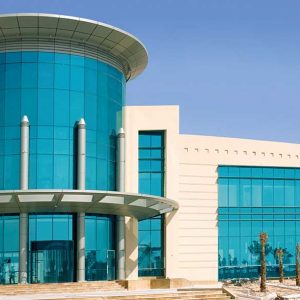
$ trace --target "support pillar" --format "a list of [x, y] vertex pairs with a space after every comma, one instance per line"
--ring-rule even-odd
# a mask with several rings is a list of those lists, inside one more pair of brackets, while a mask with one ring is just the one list
[[[117, 216], [116, 229], [117, 236], [116, 245], [117, 280], [124, 280], [126, 276], [125, 273], [125, 217], [121, 216]], [[117, 179], [116, 177], [117, 185], [117, 191], [121, 192], [125, 192], [125, 134], [123, 128], [121, 128], [117, 137]]]
[[[19, 281], [22, 285], [27, 283], [28, 261], [28, 213], [20, 213], [19, 230], [20, 237], [19, 268]], [[29, 121], [26, 115], [21, 119], [21, 148], [20, 171], [20, 190], [27, 190], [28, 188], [29, 151]]]
[[[85, 190], [86, 172], [86, 125], [83, 117], [78, 123], [78, 142], [77, 165], [77, 190]], [[85, 213], [82, 212], [77, 214], [77, 282], [85, 281]]]

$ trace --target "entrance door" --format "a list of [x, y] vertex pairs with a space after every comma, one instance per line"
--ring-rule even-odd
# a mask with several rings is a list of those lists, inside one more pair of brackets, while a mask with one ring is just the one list
[[73, 241], [57, 241], [53, 240], [49, 241], [31, 241], [31, 283], [49, 283], [68, 282], [72, 282], [74, 278], [74, 248]]

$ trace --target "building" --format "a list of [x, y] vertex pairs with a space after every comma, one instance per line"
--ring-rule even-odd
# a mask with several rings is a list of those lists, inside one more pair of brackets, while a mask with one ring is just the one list
[[132, 35], [114, 27], [89, 20], [66, 16], [42, 14], [14, 14], [0, 16], [0, 279], [1, 283], [30, 283], [125, 279], [130, 280], [147, 277], [183, 278], [193, 281], [215, 281], [231, 278], [258, 277], [257, 239], [261, 230], [269, 234], [267, 255], [269, 276], [276, 276], [275, 248], [285, 248], [284, 260], [288, 274], [293, 274], [295, 267], [295, 245], [300, 239], [299, 223], [300, 217], [300, 145], [283, 143], [203, 136], [183, 135], [179, 133], [179, 106], [125, 106], [125, 83], [141, 73], [147, 65], [148, 56], [144, 45]]

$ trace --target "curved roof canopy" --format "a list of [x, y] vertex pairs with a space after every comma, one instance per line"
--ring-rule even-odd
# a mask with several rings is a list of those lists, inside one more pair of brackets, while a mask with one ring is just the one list
[[54, 190], [22, 190], [0, 191], [0, 203], [1, 211], [5, 213], [18, 213], [22, 212], [41, 213], [46, 211], [50, 213], [61, 213], [80, 212], [119, 215], [133, 217], [139, 219], [149, 218], [157, 215], [170, 212], [178, 209], [178, 205], [176, 201], [160, 197], [147, 195], [108, 191], [86, 190]]
[[5, 42], [22, 40], [30, 38], [43, 39], [48, 39], [48, 42], [65, 41], [73, 42], [102, 53], [118, 61], [128, 81], [140, 74], [146, 67], [148, 60], [148, 55], [145, 46], [134, 36], [118, 28], [102, 23], [87, 19], [53, 14], [42, 14], [30, 13], [28, 14], [8, 14], [0, 15], [0, 43]]

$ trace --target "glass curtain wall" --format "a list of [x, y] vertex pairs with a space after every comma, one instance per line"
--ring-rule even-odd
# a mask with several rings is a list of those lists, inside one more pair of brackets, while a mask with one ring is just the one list
[[20, 123], [22, 116], [27, 115], [30, 122], [30, 132], [29, 189], [61, 188], [70, 189], [76, 188], [76, 181], [74, 175], [76, 151], [76, 122], [83, 117], [87, 123], [86, 166], [87, 170], [86, 189], [115, 190], [115, 137], [122, 123], [122, 106], [124, 105], [125, 81], [124, 75], [114, 67], [98, 60], [74, 54], [39, 51], [20, 51], [14, 52], [0, 53], [0, 190], [19, 189], [19, 180], [18, 176], [20, 163]]
[[18, 283], [19, 271], [19, 215], [0, 215], [0, 284], [11, 284]]
[[74, 272], [75, 254], [73, 234], [73, 215], [59, 214], [54, 215], [48, 214], [31, 214], [29, 217], [29, 277], [31, 283], [74, 282]]
[[[139, 193], [160, 196], [164, 196], [164, 131], [139, 131]], [[138, 262], [139, 276], [164, 276], [164, 216], [160, 215], [153, 218], [140, 221], [138, 231], [138, 250], [139, 248]]]
[[259, 236], [260, 232], [266, 232], [268, 236], [266, 249], [267, 277], [278, 277], [278, 266], [275, 253], [277, 248], [282, 248], [284, 252], [283, 262], [285, 267], [285, 276], [295, 276], [295, 251], [296, 243], [300, 241], [300, 169], [294, 168], [248, 167], [241, 167], [219, 166], [218, 171], [219, 178], [218, 182], [219, 190], [218, 195], [219, 201], [218, 218], [219, 240], [219, 279], [240, 278], [251, 278], [259, 276], [260, 255]]
[[85, 267], [86, 271], [85, 278], [87, 281], [106, 280], [115, 280], [115, 255], [114, 230], [115, 216], [97, 215], [86, 215], [85, 220], [85, 237], [86, 241], [85, 262], [86, 260]]

